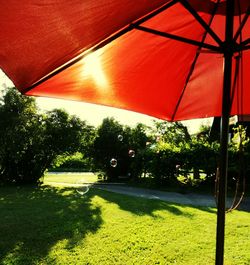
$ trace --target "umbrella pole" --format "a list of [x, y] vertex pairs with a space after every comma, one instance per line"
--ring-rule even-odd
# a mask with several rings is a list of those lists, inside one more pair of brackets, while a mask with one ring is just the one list
[[230, 110], [231, 102], [230, 95], [231, 85], [232, 65], [233, 47], [232, 43], [233, 37], [233, 27], [234, 5], [234, 0], [227, 0], [226, 19], [226, 39], [224, 49], [224, 72], [223, 95], [222, 109], [221, 130], [221, 135], [220, 142], [221, 146], [220, 153], [219, 183], [218, 203], [217, 210], [217, 222], [216, 245], [216, 256], [215, 265], [223, 265], [224, 257], [224, 249], [225, 227], [225, 215], [226, 197], [227, 179], [228, 157], [228, 144], [229, 122]]

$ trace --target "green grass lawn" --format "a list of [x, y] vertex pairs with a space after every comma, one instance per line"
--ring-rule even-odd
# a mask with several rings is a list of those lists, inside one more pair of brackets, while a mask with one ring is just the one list
[[[72, 187], [54, 187], [45, 185], [39, 188], [27, 187], [10, 187], [0, 188], [0, 264], [21, 264], [25, 265], [42, 264], [82, 265], [87, 264], [101, 265], [106, 264], [110, 265], [119, 264], [124, 265], [128, 264], [145, 265], [158, 264], [209, 265], [214, 263], [216, 214], [214, 209], [205, 207], [201, 208], [184, 206], [155, 200], [149, 200], [122, 195], [91, 188], [87, 195], [81, 196]], [[226, 220], [225, 265], [235, 265], [250, 264], [250, 212], [235, 211], [228, 214]]]
[[57, 173], [59, 174], [49, 173], [45, 174], [45, 175], [43, 179], [44, 184], [47, 184], [55, 186], [61, 186], [66, 183], [71, 184], [75, 184], [83, 182], [89, 183], [93, 183], [97, 181], [97, 175], [94, 174], [90, 172], [88, 173]]

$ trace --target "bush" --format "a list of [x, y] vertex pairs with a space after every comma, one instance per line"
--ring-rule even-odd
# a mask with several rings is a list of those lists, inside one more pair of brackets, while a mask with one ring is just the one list
[[151, 160], [149, 163], [149, 169], [148, 169], [152, 176], [158, 184], [163, 185], [171, 185], [176, 184], [177, 180], [177, 171], [176, 166], [182, 164], [181, 159], [180, 149], [171, 145], [167, 143], [162, 143], [156, 147], [151, 149], [151, 151], [147, 154], [151, 156]]
[[82, 153], [81, 153], [78, 152], [73, 155], [69, 156], [71, 155], [58, 156], [56, 160], [54, 162], [52, 166], [49, 170], [49, 171], [64, 172], [89, 172], [93, 170], [92, 160], [84, 157]]

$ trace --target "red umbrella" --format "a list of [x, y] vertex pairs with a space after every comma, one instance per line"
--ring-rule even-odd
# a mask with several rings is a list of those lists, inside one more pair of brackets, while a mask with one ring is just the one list
[[250, 84], [248, 74], [250, 70], [250, 4], [249, 0], [136, 0], [110, 0], [34, 1], [29, 0], [19, 1], [1, 1], [0, 32], [1, 49], [0, 54], [0, 66], [21, 92], [27, 95], [42, 96], [71, 99], [117, 107], [147, 114], [152, 116], [171, 121], [217, 116], [222, 116], [220, 182], [218, 212], [216, 264], [223, 264], [224, 235], [227, 164], [228, 119], [231, 114], [250, 114]]

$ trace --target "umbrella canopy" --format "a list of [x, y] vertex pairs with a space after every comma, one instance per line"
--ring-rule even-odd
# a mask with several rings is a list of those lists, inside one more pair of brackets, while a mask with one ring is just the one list
[[[187, 1], [161, 0], [152, 1], [140, 0], [135, 2], [130, 0], [70, 1], [63, 2], [57, 1], [12, 1], [1, 1], [0, 34], [1, 47], [0, 54], [0, 66], [21, 92], [30, 95], [63, 98], [95, 103], [131, 110], [170, 121], [216, 116], [220, 116], [222, 112], [221, 108], [223, 80], [226, 9], [226, 0], [191, 0]], [[237, 79], [231, 92], [234, 96], [232, 104], [231, 114], [249, 114], [250, 81], [248, 83], [248, 73], [250, 69], [250, 52], [249, 48], [250, 22], [247, 18], [249, 14], [249, 0], [236, 0], [235, 4], [233, 53], [234, 51], [232, 79]]]
[[0, 66], [22, 93], [29, 95], [62, 98], [106, 105], [139, 112], [170, 121], [216, 116], [222, 116], [221, 151], [216, 250], [216, 264], [223, 264], [226, 184], [227, 170], [228, 119], [231, 114], [250, 114], [250, 82], [248, 73], [250, 69], [250, 0], [143, 0], [98, 0], [80, 0], [62, 1], [48, 0], [42, 1], [28, 0], [20, 1], [1, 1], [0, 20]]

